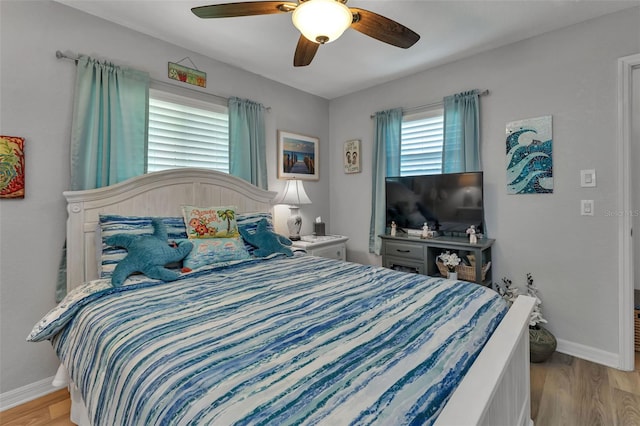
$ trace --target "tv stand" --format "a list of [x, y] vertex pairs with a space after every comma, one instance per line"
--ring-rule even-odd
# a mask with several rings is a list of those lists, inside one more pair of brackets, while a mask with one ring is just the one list
[[456, 252], [460, 256], [472, 253], [475, 257], [476, 278], [475, 282], [487, 286], [491, 285], [491, 274], [493, 267], [488, 270], [484, 280], [482, 280], [482, 266], [491, 260], [491, 247], [496, 240], [485, 238], [479, 239], [476, 244], [469, 243], [468, 237], [462, 237], [442, 236], [426, 239], [404, 235], [400, 236], [381, 235], [382, 245], [383, 266], [392, 269], [432, 276], [441, 276], [436, 264], [437, 257], [444, 251]]

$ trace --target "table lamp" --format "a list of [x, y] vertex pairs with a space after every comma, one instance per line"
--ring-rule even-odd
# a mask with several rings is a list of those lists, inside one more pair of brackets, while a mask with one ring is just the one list
[[312, 204], [304, 189], [303, 183], [301, 180], [291, 179], [293, 180], [288, 180], [282, 197], [277, 204], [289, 204], [290, 215], [287, 221], [287, 225], [289, 233], [289, 239], [293, 241], [300, 240], [300, 232], [302, 224], [302, 219], [299, 213], [299, 205], [308, 204]]

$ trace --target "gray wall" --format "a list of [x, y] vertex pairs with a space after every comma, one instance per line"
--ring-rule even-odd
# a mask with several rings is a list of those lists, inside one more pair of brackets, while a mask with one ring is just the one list
[[[494, 281], [506, 276], [524, 288], [526, 272], [531, 272], [541, 291], [542, 307], [550, 328], [566, 347], [585, 349], [609, 358], [618, 352], [618, 322], [617, 219], [603, 213], [617, 209], [616, 187], [617, 58], [640, 52], [640, 8], [635, 8], [526, 40], [334, 100], [330, 104], [332, 177], [330, 198], [334, 232], [350, 236], [348, 251], [349, 260], [365, 263], [379, 263], [381, 259], [368, 253], [373, 125], [370, 114], [393, 107], [412, 107], [438, 100], [447, 95], [475, 88], [490, 90], [490, 95], [481, 98], [482, 153], [485, 176], [485, 201], [488, 235], [497, 240], [493, 251]], [[550, 195], [507, 195], [505, 187], [505, 125], [510, 121], [544, 115], [553, 115], [555, 191]], [[363, 173], [348, 176], [340, 170], [343, 141], [356, 138], [362, 140]], [[580, 188], [580, 169], [596, 169], [598, 187]], [[580, 199], [594, 199], [595, 217], [580, 216]]]
[[[73, 62], [55, 59], [55, 50], [65, 50], [92, 55], [149, 72], [154, 79], [166, 80], [167, 63], [189, 56], [208, 75], [207, 92], [225, 96], [249, 98], [272, 108], [267, 115], [267, 158], [269, 165], [269, 189], [279, 191], [285, 183], [276, 179], [276, 132], [281, 129], [320, 137], [320, 159], [329, 157], [328, 130], [328, 101], [116, 25], [53, 2], [45, 1], [4, 1], [0, 1], [0, 134], [26, 137], [26, 199], [0, 201], [0, 368], [0, 394], [54, 375], [57, 362], [49, 343], [26, 343], [25, 338], [34, 324], [54, 306], [54, 289], [61, 248], [64, 241], [66, 214], [62, 191], [69, 189], [69, 143], [75, 70]], [[304, 183], [313, 204], [302, 209], [305, 220], [304, 233], [312, 232], [311, 219], [320, 215], [329, 218], [329, 161], [320, 161], [320, 182]], [[278, 207], [277, 212], [283, 211], [286, 219], [289, 209]]]

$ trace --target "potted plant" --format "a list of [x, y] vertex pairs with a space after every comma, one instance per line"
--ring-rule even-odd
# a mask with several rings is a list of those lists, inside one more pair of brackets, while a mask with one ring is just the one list
[[457, 254], [446, 251], [438, 256], [440, 260], [448, 270], [448, 275], [446, 276], [450, 279], [457, 279], [456, 267], [460, 264], [461, 260]]
[[[530, 356], [531, 362], [538, 363], [546, 361], [556, 349], [558, 343], [552, 333], [540, 324], [548, 322], [543, 318], [541, 310], [541, 300], [538, 295], [538, 288], [534, 286], [532, 275], [528, 273], [526, 274], [527, 282], [527, 294], [535, 299], [535, 304], [530, 316], [529, 326], [530, 348]], [[510, 305], [514, 302], [518, 295], [518, 288], [514, 286], [510, 279], [503, 278], [503, 285], [498, 287], [498, 292]]]

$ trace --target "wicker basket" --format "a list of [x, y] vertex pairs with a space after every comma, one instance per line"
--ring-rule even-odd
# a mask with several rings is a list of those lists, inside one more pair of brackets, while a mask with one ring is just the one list
[[[459, 265], [456, 268], [457, 275], [459, 280], [462, 280], [474, 282], [484, 282], [487, 273], [491, 266], [491, 262], [486, 263], [488, 264], [483, 265], [481, 274], [482, 274], [481, 280], [476, 280], [476, 270], [475, 266]], [[436, 264], [440, 272], [443, 277], [448, 277], [448, 269], [441, 260], [437, 259]]]

